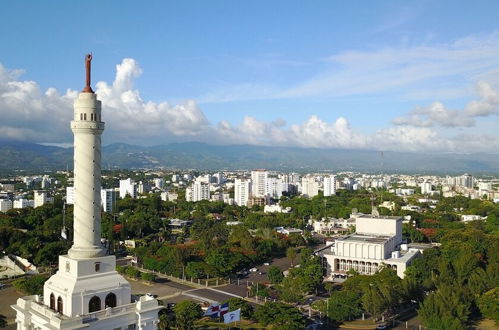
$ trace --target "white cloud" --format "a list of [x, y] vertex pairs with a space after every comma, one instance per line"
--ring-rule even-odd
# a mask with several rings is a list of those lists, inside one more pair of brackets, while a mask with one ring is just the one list
[[493, 114], [497, 114], [499, 103], [499, 92], [493, 89], [491, 85], [485, 82], [481, 81], [477, 83], [477, 92], [481, 97], [481, 99], [476, 101], [472, 101], [468, 103], [465, 109], [465, 113], [470, 116], [487, 116]]
[[436, 125], [446, 127], [472, 127], [475, 123], [474, 119], [466, 115], [463, 111], [447, 109], [441, 102], [435, 102], [427, 107], [419, 107], [412, 111], [406, 116], [394, 118], [392, 122], [397, 125], [406, 125], [418, 127], [430, 127]]
[[[496, 137], [469, 134], [455, 137], [443, 137], [430, 127], [436, 125], [450, 127], [472, 125], [472, 118], [463, 111], [447, 109], [443, 104], [436, 102], [425, 108], [418, 108], [405, 117], [394, 120], [399, 126], [380, 129], [373, 133], [367, 134], [354, 129], [346, 118], [340, 117], [330, 123], [312, 114], [304, 123], [288, 125], [284, 120], [264, 121], [246, 115], [240, 124], [235, 125], [222, 121], [215, 125], [210, 123], [203, 112], [192, 99], [173, 106], [167, 102], [154, 102], [143, 100], [138, 90], [134, 88], [134, 81], [143, 72], [134, 59], [125, 59], [116, 68], [116, 75], [112, 84], [101, 82], [96, 83], [96, 92], [103, 105], [103, 118], [106, 123], [105, 143], [122, 141], [132, 143], [160, 144], [175, 141], [201, 141], [210, 143], [294, 146], [308, 147], [416, 151], [485, 151], [499, 144]], [[47, 143], [67, 143], [72, 141], [69, 123], [73, 114], [73, 101], [78, 92], [68, 89], [63, 95], [51, 87], [43, 93], [36, 82], [19, 80], [19, 71], [8, 71], [0, 64], [0, 137]], [[484, 83], [477, 86], [481, 102], [496, 104], [498, 99], [496, 91]]]
[[426, 107], [418, 107], [404, 116], [393, 118], [392, 123], [396, 125], [405, 125], [419, 127], [429, 127], [433, 126], [452, 127], [470, 127], [475, 125], [475, 117], [486, 116], [498, 114], [499, 100], [499, 92], [494, 89], [491, 85], [480, 80], [476, 85], [476, 91], [480, 99], [471, 101], [465, 106], [464, 110], [454, 110], [448, 109], [442, 102], [435, 102]]

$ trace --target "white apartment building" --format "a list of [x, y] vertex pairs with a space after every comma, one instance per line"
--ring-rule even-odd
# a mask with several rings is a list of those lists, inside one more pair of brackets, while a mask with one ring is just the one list
[[191, 202], [194, 201], [193, 192], [193, 188], [194, 187], [190, 186], [186, 188], [185, 194], [185, 198], [187, 202]]
[[45, 204], [49, 203], [53, 203], [53, 198], [49, 197], [47, 192], [42, 190], [35, 190], [34, 193], [34, 208], [45, 205]]
[[319, 191], [319, 187], [318, 183], [313, 176], [306, 176], [301, 179], [301, 192], [303, 196], [311, 198], [318, 195]]
[[288, 190], [287, 185], [279, 178], [268, 178], [267, 183], [267, 194], [273, 197], [273, 198], [280, 199], [281, 197], [283, 192]]
[[431, 182], [426, 182], [426, 181], [422, 183], [421, 183], [420, 187], [421, 189], [421, 193], [424, 194], [432, 194], [433, 192], [432, 186]]
[[0, 212], [4, 212], [4, 213], [11, 209], [12, 209], [13, 205], [12, 201], [8, 199], [0, 199]]
[[24, 198], [19, 198], [21, 199], [14, 200], [13, 204], [13, 208], [21, 209], [23, 208], [30, 207], [34, 207], [34, 202], [33, 200], [29, 200]]
[[251, 171], [251, 177], [252, 187], [251, 192], [254, 197], [266, 197], [268, 194], [268, 171], [264, 170], [255, 170]]
[[330, 176], [328, 176], [324, 177], [323, 187], [324, 191], [324, 196], [334, 196], [336, 193], [336, 176], [332, 175]]
[[101, 205], [104, 212], [106, 212], [111, 213], [113, 210], [116, 191], [113, 189], [101, 189]]
[[70, 186], [66, 187], [66, 204], [74, 205], [74, 188], [73, 186]]
[[460, 177], [459, 176], [458, 182], [460, 186], [467, 188], [473, 188], [473, 176], [469, 174], [465, 173], [465, 174]]
[[478, 183], [479, 193], [480, 197], [484, 195], [487, 195], [494, 190], [492, 188], [492, 183], [490, 182], [484, 182], [482, 181]]
[[175, 192], [162, 192], [161, 195], [161, 200], [164, 201], [168, 201], [173, 202], [171, 201], [176, 201], [178, 197], [178, 194]]
[[193, 201], [195, 202], [203, 200], [210, 200], [210, 183], [208, 183], [196, 181], [193, 185]]
[[137, 186], [134, 181], [130, 178], [129, 178], [125, 180], [120, 180], [120, 184], [119, 189], [120, 198], [125, 198], [127, 194], [132, 198], [136, 198], [137, 196]]
[[385, 217], [370, 215], [362, 215], [356, 217], [356, 233], [343, 237], [335, 239], [334, 243], [323, 250], [320, 255], [326, 259], [327, 263], [327, 271], [326, 280], [332, 280], [336, 277], [345, 277], [350, 269], [353, 269], [361, 274], [372, 275], [384, 264], [396, 270], [398, 276], [403, 278], [405, 270], [420, 253], [419, 249], [408, 248], [406, 244], [402, 244], [402, 225], [403, 217]]
[[247, 206], [250, 197], [252, 184], [250, 180], [247, 180], [235, 179], [234, 188], [235, 188], [234, 199], [235, 204], [239, 206]]
[[217, 173], [215, 173], [212, 177], [212, 182], [220, 185], [224, 183], [225, 182], [225, 178], [223, 174], [224, 173], [219, 172]]
[[160, 190], [164, 189], [164, 179], [162, 178], [154, 178], [153, 181], [155, 188], [160, 189]]

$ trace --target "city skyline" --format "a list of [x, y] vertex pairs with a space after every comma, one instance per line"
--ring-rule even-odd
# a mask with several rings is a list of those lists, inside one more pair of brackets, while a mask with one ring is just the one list
[[[103, 101], [110, 128], [103, 136], [103, 143], [122, 142], [150, 145], [182, 141], [200, 141], [216, 144], [242, 144], [384, 150], [461, 152], [492, 151], [499, 146], [499, 137], [495, 130], [499, 100], [499, 30], [496, 22], [499, 11], [495, 2], [465, 3], [453, 7], [451, 2], [404, 4], [375, 2], [361, 6], [318, 2], [314, 5], [278, 1], [232, 4], [224, 2], [173, 4], [154, 4], [138, 8], [130, 2], [102, 5], [97, 13], [90, 10], [98, 3], [9, 4], [11, 14], [3, 16], [1, 26], [12, 33], [0, 36], [1, 43], [8, 46], [0, 56], [0, 139], [14, 139], [42, 143], [71, 144], [71, 133], [66, 124], [72, 114], [72, 102], [83, 83], [74, 72], [84, 60], [81, 54], [91, 50], [99, 60], [95, 67], [95, 91]], [[75, 12], [88, 9], [87, 21], [74, 25]]]

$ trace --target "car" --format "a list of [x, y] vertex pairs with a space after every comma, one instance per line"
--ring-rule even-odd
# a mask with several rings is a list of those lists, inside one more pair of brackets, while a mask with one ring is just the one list
[[266, 261], [263, 265], [267, 266], [271, 265], [267, 262]]
[[259, 275], [263, 275], [264, 273], [260, 271], [261, 272], [258, 272]]
[[249, 271], [253, 273], [258, 271], [258, 268], [254, 267], [256, 268], [251, 268]]
[[380, 325], [379, 325], [375, 328], [380, 330], [384, 329], [387, 329], [387, 326], [382, 324]]

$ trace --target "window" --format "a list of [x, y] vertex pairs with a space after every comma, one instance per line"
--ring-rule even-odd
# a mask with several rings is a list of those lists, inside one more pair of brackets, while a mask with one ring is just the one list
[[80, 113], [80, 120], [83, 120], [83, 113]]
[[92, 122], [94, 119], [94, 114], [92, 112], [91, 117]]
[[84, 120], [87, 120], [87, 114], [85, 113], [83, 114]]
[[63, 302], [61, 297], [59, 296], [57, 300], [57, 312], [61, 313], [62, 315], [63, 311]]
[[[97, 273], [100, 269], [100, 262], [96, 262], [95, 265], [95, 270]], [[94, 217], [95, 219], [95, 216]]]
[[51, 293], [50, 296], [50, 309], [55, 310], [55, 297], [53, 293]]
[[100, 310], [101, 308], [101, 301], [99, 297], [95, 296], [91, 298], [89, 302], [89, 313], [95, 312]]
[[106, 308], [109, 307], [113, 308], [116, 307], [117, 303], [116, 295], [114, 293], [110, 293], [106, 296], [105, 301], [105, 306]]
[[65, 269], [66, 267], [66, 272], [69, 272], [70, 270], [70, 263], [68, 260], [66, 263]]

